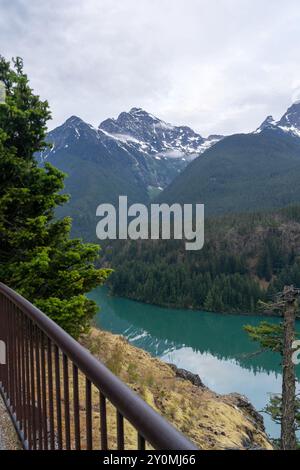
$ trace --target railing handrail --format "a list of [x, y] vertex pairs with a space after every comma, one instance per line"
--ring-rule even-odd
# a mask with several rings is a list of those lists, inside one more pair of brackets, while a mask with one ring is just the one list
[[12, 302], [44, 332], [74, 363], [87, 377], [109, 400], [120, 412], [141, 434], [154, 448], [162, 450], [199, 450], [196, 446], [180, 432], [154, 410], [116, 376], [102, 363], [97, 359], [85, 348], [80, 344], [45, 314], [27, 300], [6, 285], [0, 282], [0, 292], [4, 295]]

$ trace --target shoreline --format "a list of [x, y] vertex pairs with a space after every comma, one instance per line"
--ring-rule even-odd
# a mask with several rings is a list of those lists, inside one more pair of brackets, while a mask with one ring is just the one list
[[165, 304], [158, 304], [149, 302], [131, 297], [121, 296], [117, 294], [113, 294], [110, 290], [109, 286], [104, 286], [108, 291], [108, 296], [113, 298], [117, 298], [131, 301], [159, 308], [173, 310], [177, 311], [182, 310], [186, 310], [191, 312], [200, 313], [207, 313], [216, 315], [229, 316], [243, 316], [247, 317], [251, 316], [276, 318], [280, 318], [282, 315], [278, 313], [268, 310], [263, 312], [243, 312], [233, 311], [229, 312], [211, 311], [203, 309], [189, 307], [177, 306]]

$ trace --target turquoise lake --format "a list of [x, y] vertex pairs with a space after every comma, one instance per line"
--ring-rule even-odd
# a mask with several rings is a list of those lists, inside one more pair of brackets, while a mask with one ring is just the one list
[[[107, 288], [99, 288], [88, 295], [102, 308], [96, 318], [97, 326], [110, 332], [123, 335], [132, 344], [147, 351], [153, 355], [199, 375], [204, 383], [210, 388], [220, 394], [235, 392], [246, 395], [257, 410], [262, 410], [268, 401], [270, 393], [281, 393], [281, 376], [280, 355], [267, 352], [255, 356], [251, 355], [258, 350], [258, 345], [251, 341], [242, 327], [246, 324], [256, 325], [265, 318], [260, 316], [228, 315], [198, 311], [168, 309], [133, 301], [127, 299], [109, 296]], [[273, 437], [279, 437], [279, 427], [268, 416], [264, 415], [267, 432]], [[279, 322], [277, 318], [266, 318], [271, 322]], [[300, 378], [300, 366], [298, 366], [298, 378]]]

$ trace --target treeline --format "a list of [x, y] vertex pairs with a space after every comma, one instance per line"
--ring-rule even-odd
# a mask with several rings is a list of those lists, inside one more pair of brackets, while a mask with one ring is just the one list
[[205, 244], [203, 250], [196, 252], [185, 251], [183, 242], [177, 240], [165, 241], [136, 241], [116, 242], [105, 249], [105, 259], [108, 264], [114, 266], [114, 273], [110, 276], [109, 284], [113, 294], [159, 305], [181, 308], [204, 309], [209, 311], [230, 312], [259, 312], [258, 300], [266, 300], [275, 292], [281, 289], [286, 283], [300, 285], [300, 262], [298, 257], [300, 246], [300, 207], [295, 206], [274, 213], [265, 213], [234, 215], [208, 220], [206, 225]]

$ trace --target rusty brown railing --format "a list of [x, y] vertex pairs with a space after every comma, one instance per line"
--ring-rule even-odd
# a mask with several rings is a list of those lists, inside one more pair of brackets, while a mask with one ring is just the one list
[[0, 365], [0, 392], [4, 400], [24, 449], [61, 450], [100, 449], [104, 450], [113, 449], [123, 450], [128, 448], [142, 450], [149, 448], [164, 450], [198, 450], [193, 444], [147, 404], [84, 348], [37, 308], [5, 285], [0, 283], [0, 342], [6, 349], [6, 362]]

